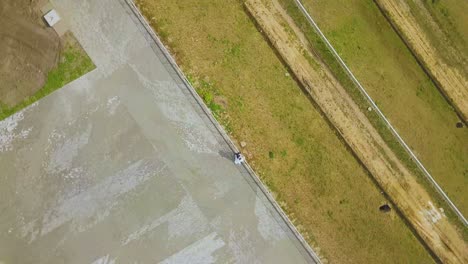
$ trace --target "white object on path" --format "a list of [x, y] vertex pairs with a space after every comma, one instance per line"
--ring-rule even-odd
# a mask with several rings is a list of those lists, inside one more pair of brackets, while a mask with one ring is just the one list
[[245, 161], [245, 157], [241, 154], [239, 153], [237, 154], [236, 152], [235, 157], [234, 161], [235, 163], [236, 164], [240, 164]]

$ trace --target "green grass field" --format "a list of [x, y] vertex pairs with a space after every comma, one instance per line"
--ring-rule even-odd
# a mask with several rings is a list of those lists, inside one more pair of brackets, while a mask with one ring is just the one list
[[202, 0], [187, 0], [183, 2], [164, 0], [137, 0], [137, 4], [168, 47], [191, 82], [219, 120], [235, 140], [248, 143], [243, 150], [249, 162], [271, 190], [290, 217], [321, 256], [334, 263], [361, 263], [364, 259], [369, 263], [431, 263], [432, 259], [399, 217], [395, 213], [385, 214], [379, 212], [378, 207], [386, 201], [361, 165], [352, 155], [295, 82], [245, 12], [241, 1], [235, 0], [218, 1]]
[[[468, 149], [466, 145], [468, 138], [468, 130], [456, 128], [458, 117], [450, 106], [417, 63], [401, 40], [388, 23], [372, 0], [330, 1], [320, 1], [303, 0], [304, 4], [332, 44], [390, 121], [426, 167], [463, 213], [468, 213], [468, 199], [466, 191], [468, 184]], [[400, 152], [400, 157], [404, 157], [403, 153], [397, 150], [399, 146], [393, 146], [397, 153]]]
[[44, 86], [32, 96], [26, 98], [20, 103], [12, 107], [0, 103], [0, 121], [26, 107], [56, 90], [62, 87], [66, 84], [74, 80], [95, 68], [94, 64], [74, 38], [69, 35], [65, 35], [64, 44], [58, 65], [48, 73], [46, 82]]

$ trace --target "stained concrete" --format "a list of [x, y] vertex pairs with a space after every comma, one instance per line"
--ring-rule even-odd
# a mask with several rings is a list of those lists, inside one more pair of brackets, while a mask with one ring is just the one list
[[177, 77], [167, 69], [167, 65], [124, 4], [115, 0], [57, 0], [52, 2], [98, 68], [0, 123], [0, 263], [284, 263], [312, 262], [299, 242], [253, 182], [244, 168], [233, 164], [231, 150]]

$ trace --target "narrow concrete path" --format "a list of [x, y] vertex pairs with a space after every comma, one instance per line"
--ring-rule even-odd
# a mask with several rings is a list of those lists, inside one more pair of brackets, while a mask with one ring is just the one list
[[0, 123], [0, 263], [291, 263], [314, 263], [313, 258], [277, 211], [246, 168], [232, 163], [232, 150], [163, 55], [135, 15], [123, 1], [103, 0], [54, 0], [53, 3], [96, 65], [97, 69]]

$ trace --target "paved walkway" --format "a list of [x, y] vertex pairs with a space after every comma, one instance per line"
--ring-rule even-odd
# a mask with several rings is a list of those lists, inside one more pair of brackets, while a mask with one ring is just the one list
[[313, 262], [307, 252], [257, 186], [244, 167], [233, 165], [232, 151], [176, 74], [169, 70], [168, 64], [127, 6], [116, 0], [54, 0], [53, 3], [98, 68], [10, 118], [0, 122], [0, 263], [115, 263], [269, 263], [298, 263]]

